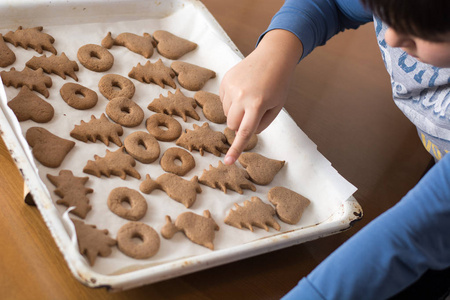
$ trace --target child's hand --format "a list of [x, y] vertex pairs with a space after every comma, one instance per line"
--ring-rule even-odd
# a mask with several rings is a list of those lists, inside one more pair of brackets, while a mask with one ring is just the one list
[[266, 34], [256, 49], [247, 57], [227, 72], [220, 86], [220, 95], [227, 120], [227, 126], [231, 129], [236, 131], [236, 138], [227, 153], [224, 160], [225, 164], [233, 164], [242, 152], [253, 133], [260, 133], [274, 120], [282, 108], [287, 98], [288, 88], [296, 65], [302, 53], [302, 45], [296, 36], [286, 30], [273, 30]]

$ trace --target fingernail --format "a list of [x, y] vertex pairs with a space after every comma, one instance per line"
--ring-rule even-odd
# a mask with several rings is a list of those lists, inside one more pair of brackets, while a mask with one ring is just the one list
[[228, 155], [226, 157], [225, 155], [224, 162], [226, 165], [230, 165], [234, 163], [234, 161], [233, 157], [232, 157]]

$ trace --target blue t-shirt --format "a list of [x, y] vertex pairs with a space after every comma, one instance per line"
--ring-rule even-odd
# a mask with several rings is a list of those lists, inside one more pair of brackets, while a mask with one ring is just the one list
[[[450, 115], [447, 111], [450, 104], [450, 68], [437, 68], [420, 62], [409, 56], [402, 49], [389, 47], [383, 39], [387, 26], [375, 18], [375, 28], [377, 39], [386, 68], [391, 77], [394, 102], [416, 126], [420, 137], [426, 148], [437, 160], [443, 159], [394, 207], [377, 218], [347, 241], [325, 260], [290, 292], [286, 295], [284, 299], [386, 299], [396, 294], [415, 281], [428, 269], [443, 269], [450, 266], [450, 178], [450, 155], [443, 157], [450, 148]], [[302, 41], [304, 49], [302, 58], [309, 54], [315, 47], [325, 44], [327, 40], [339, 32], [349, 28], [355, 28], [374, 19], [373, 14], [362, 6], [359, 0], [287, 0], [281, 9], [273, 18], [267, 31], [275, 29], [284, 29], [292, 32]]]

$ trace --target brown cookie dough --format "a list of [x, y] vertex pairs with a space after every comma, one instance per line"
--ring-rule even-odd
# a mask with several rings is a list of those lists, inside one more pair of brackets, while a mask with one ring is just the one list
[[246, 170], [250, 177], [251, 181], [257, 184], [262, 185], [267, 185], [272, 181], [275, 176], [285, 164], [285, 161], [282, 161], [268, 158], [258, 153], [242, 153], [238, 159], [241, 164]]
[[300, 220], [302, 216], [304, 211], [310, 204], [310, 200], [303, 196], [287, 188], [278, 186], [270, 189], [268, 193], [268, 198], [271, 203], [276, 207], [276, 212], [279, 218], [284, 222], [291, 225], [297, 224]]
[[2, 34], [0, 34], [0, 67], [6, 67], [12, 64], [16, 61], [16, 57], [14, 53], [6, 44], [3, 38]]
[[162, 30], [158, 30], [153, 33], [153, 37], [157, 44], [157, 49], [160, 54], [165, 57], [174, 60], [178, 59], [187, 53], [192, 51], [197, 48], [197, 44], [183, 38], [177, 36], [167, 31]]
[[97, 104], [98, 97], [96, 92], [88, 88], [76, 83], [65, 83], [60, 90], [60, 94], [63, 100], [70, 106], [76, 109], [83, 110], [89, 109], [93, 107]]
[[203, 88], [203, 87], [209, 79], [216, 77], [216, 73], [209, 69], [201, 67], [196, 65], [181, 61], [176, 61], [171, 64], [172, 69], [178, 77], [178, 81], [180, 85], [188, 90], [193, 91], [197, 91]]
[[92, 71], [99, 72], [103, 72], [109, 70], [113, 66], [114, 62], [114, 58], [112, 54], [105, 48], [98, 45], [92, 44], [88, 44], [79, 48], [77, 53], [77, 57], [81, 64], [88, 69]]
[[[232, 145], [236, 136], [236, 135], [235, 131], [230, 129], [231, 128], [226, 127], [224, 131], [225, 136], [229, 145]], [[246, 146], [245, 145], [244, 151], [248, 151], [253, 149], [257, 145], [258, 141], [258, 138], [256, 134], [253, 134], [250, 139]]]
[[[192, 155], [188, 152], [181, 148], [173, 147], [166, 150], [163, 155], [160, 161], [160, 164], [163, 170], [180, 176], [184, 176], [191, 170], [195, 167], [195, 161]], [[181, 165], [177, 164], [176, 161], [181, 161]]]
[[[119, 187], [112, 190], [109, 195], [107, 200], [107, 204], [110, 210], [115, 214], [125, 219], [133, 221], [137, 221], [141, 219], [146, 213], [148, 208], [146, 200], [138, 191], [125, 187]], [[123, 204], [124, 202], [129, 204], [130, 208], [126, 208]]]
[[53, 106], [41, 98], [33, 92], [26, 86], [23, 86], [20, 91], [18, 95], [9, 102], [8, 101], [8, 105], [12, 110], [16, 116], [19, 122], [23, 121], [30, 120], [34, 121], [38, 123], [47, 123], [53, 118], [54, 114], [54, 110]]
[[[182, 132], [182, 128], [180, 123], [172, 117], [163, 113], [158, 113], [149, 117], [146, 121], [146, 127], [150, 134], [152, 134], [157, 140], [162, 141], [172, 141], [176, 139], [180, 136]], [[166, 130], [159, 127], [166, 127]]]
[[117, 97], [108, 102], [105, 112], [112, 120], [121, 125], [127, 127], [134, 127], [140, 125], [144, 117], [144, 113], [140, 106], [130, 99], [126, 97]]
[[103, 96], [109, 100], [119, 97], [126, 97], [130, 99], [132, 98], [135, 92], [135, 87], [132, 81], [125, 77], [117, 74], [107, 74], [101, 78], [98, 84], [99, 90]]
[[12, 86], [15, 88], [26, 86], [31, 90], [37, 91], [43, 95], [47, 98], [50, 96], [48, 89], [52, 86], [52, 80], [50, 76], [45, 75], [43, 69], [33, 70], [27, 67], [25, 67], [22, 71], [18, 71], [13, 67], [8, 71], [1, 71], [0, 76], [3, 82], [7, 87]]
[[47, 73], [50, 74], [52, 73], [57, 75], [66, 80], [66, 75], [72, 78], [76, 81], [78, 81], [78, 77], [77, 77], [75, 72], [79, 70], [78, 64], [74, 61], [72, 61], [68, 58], [64, 52], [60, 56], [52, 55], [48, 57], [45, 55], [38, 57], [35, 56], [26, 62], [26, 66], [34, 70], [37, 70], [41, 68]]
[[111, 34], [111, 32], [109, 32], [106, 37], [102, 40], [101, 45], [106, 48], [110, 49], [114, 45], [124, 46], [131, 51], [141, 55], [146, 58], [150, 58], [154, 51], [154, 46], [155, 42], [149, 33], [145, 33], [141, 36], [132, 33], [124, 32], [126, 33], [121, 33], [114, 39]]
[[[146, 224], [141, 222], [129, 222], [120, 228], [117, 234], [117, 242], [119, 250], [126, 255], [133, 258], [138, 259], [144, 259], [149, 258], [155, 255], [158, 251], [160, 247], [160, 239], [158, 234], [153, 228]], [[132, 240], [136, 238], [142, 241], [141, 243], [137, 243]]]
[[136, 131], [127, 136], [124, 141], [124, 145], [127, 152], [133, 157], [137, 160], [143, 163], [151, 163], [155, 161], [159, 157], [160, 153], [160, 148], [159, 144], [153, 135], [146, 132], [140, 131]]
[[194, 98], [197, 104], [203, 109], [203, 113], [207, 119], [214, 123], [221, 124], [225, 123], [227, 120], [223, 110], [223, 106], [219, 96], [215, 94], [209, 92], [203, 91], [199, 91], [194, 94]]
[[31, 28], [24, 28], [20, 25], [16, 31], [10, 31], [3, 36], [4, 40], [12, 44], [16, 47], [20, 46], [25, 49], [31, 48], [41, 54], [42, 54], [44, 49], [56, 55], [57, 51], [52, 45], [56, 40], [50, 35], [42, 32], [43, 28], [42, 26]]

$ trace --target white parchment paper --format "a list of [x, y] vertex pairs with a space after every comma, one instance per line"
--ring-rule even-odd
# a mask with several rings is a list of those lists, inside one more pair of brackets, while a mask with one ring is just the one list
[[[21, 122], [19, 130], [25, 134], [28, 128], [35, 126], [43, 127], [60, 137], [75, 141], [76, 145], [65, 159], [60, 168], [52, 169], [43, 166], [36, 162], [40, 177], [46, 186], [61, 216], [67, 208], [55, 203], [60, 198], [53, 193], [54, 187], [46, 178], [47, 174], [57, 175], [61, 169], [71, 170], [75, 176], [89, 176], [88, 187], [95, 191], [89, 196], [92, 207], [84, 222], [94, 224], [100, 229], [108, 229], [114, 239], [120, 227], [129, 221], [118, 217], [108, 209], [106, 200], [110, 191], [118, 186], [125, 186], [139, 190], [139, 185], [148, 173], [154, 180], [164, 172], [159, 165], [159, 160], [151, 164], [137, 162], [136, 169], [141, 175], [141, 181], [129, 176], [124, 180], [114, 176], [98, 178], [81, 172], [88, 160], [93, 160], [94, 155], [105, 156], [107, 150], [114, 151], [119, 148], [113, 143], [108, 147], [99, 141], [84, 143], [70, 137], [69, 132], [83, 120], [88, 122], [92, 114], [98, 118], [104, 111], [108, 101], [98, 91], [98, 82], [105, 73], [96, 73], [84, 68], [77, 60], [77, 50], [86, 43], [99, 44], [110, 30], [114, 37], [123, 32], [130, 32], [141, 35], [145, 32], [152, 34], [156, 30], [163, 29], [197, 43], [199, 48], [179, 59], [216, 71], [217, 77], [206, 84], [203, 90], [218, 94], [221, 80], [228, 69], [240, 61], [239, 55], [224, 41], [224, 37], [204, 18], [195, 5], [184, 5], [183, 8], [164, 18], [153, 18], [127, 21], [105, 22], [103, 17], [98, 23], [73, 24], [44, 26], [44, 31], [56, 39], [54, 45], [60, 55], [63, 51], [70, 59], [78, 62], [80, 70], [77, 74], [79, 83], [97, 92], [99, 100], [95, 107], [87, 111], [76, 110], [65, 103], [58, 92], [64, 83], [75, 81], [69, 77], [65, 80], [56, 75], [51, 75], [53, 82], [48, 99], [41, 97], [54, 106], [55, 117], [48, 124], [38, 124], [31, 121]], [[213, 218], [220, 227], [214, 242], [216, 251], [279, 233], [272, 228], [267, 232], [256, 227], [254, 233], [246, 229], [242, 230], [226, 225], [223, 221], [227, 213], [235, 205], [256, 196], [268, 204], [267, 193], [273, 186], [285, 186], [311, 199], [311, 203], [298, 224], [289, 225], [279, 221], [282, 232], [298, 229], [324, 221], [347, 199], [355, 192], [356, 188], [344, 179], [317, 150], [315, 145], [283, 110], [272, 124], [259, 136], [259, 143], [253, 151], [274, 159], [285, 160], [286, 164], [268, 186], [256, 186], [256, 193], [246, 189], [243, 195], [230, 190], [225, 195], [222, 191], [201, 185], [202, 193], [198, 194], [195, 204], [189, 209], [168, 197], [163, 191], [155, 190], [149, 195], [144, 195], [148, 203], [148, 212], [142, 220], [159, 232], [165, 221], [165, 216], [170, 215], [173, 221], [181, 213], [191, 211], [201, 215], [206, 208], [210, 211]], [[181, 233], [177, 233], [171, 240], [161, 239], [161, 248], [154, 257], [144, 260], [137, 260], [127, 257], [114, 246], [112, 255], [106, 258], [98, 257], [92, 270], [102, 274], [109, 274], [143, 265], [159, 264], [184, 257], [199, 256], [212, 250], [192, 243]], [[137, 63], [144, 65], [147, 59], [120, 46], [114, 46], [110, 51], [115, 57], [114, 67], [107, 72], [126, 76]], [[133, 99], [145, 111], [145, 119], [154, 114], [145, 107], [162, 93], [165, 97], [173, 89], [167, 86], [163, 89], [154, 84], [144, 84], [131, 78], [137, 88]], [[209, 168], [210, 164], [216, 167], [223, 158], [207, 153], [202, 156], [195, 150], [196, 168], [183, 177], [189, 181], [193, 176], [201, 176], [203, 170]], [[12, 67], [22, 70], [29, 59], [40, 54], [32, 50], [26, 50], [8, 45], [16, 54], [18, 60], [4, 71]], [[196, 121], [190, 118], [185, 122], [179, 117], [175, 116], [184, 129], [192, 129], [194, 124], [202, 125], [206, 120], [200, 107], [196, 108], [202, 120]], [[156, 50], [149, 60], [154, 64], [160, 57], [168, 67], [172, 61], [159, 55]], [[139, 127], [124, 129], [122, 140], [130, 133], [137, 130], [145, 131], [145, 120]], [[18, 95], [18, 89], [5, 87], [8, 101]], [[174, 142], [160, 142], [161, 156], [167, 148], [176, 146]], [[223, 131], [225, 126], [208, 122], [213, 130]], [[0, 33], [4, 34], [17, 28], [1, 28]], [[192, 97], [194, 93], [179, 87], [185, 95]], [[8, 109], [4, 109], [5, 116], [13, 113]], [[85, 261], [80, 254], [79, 259]]]

